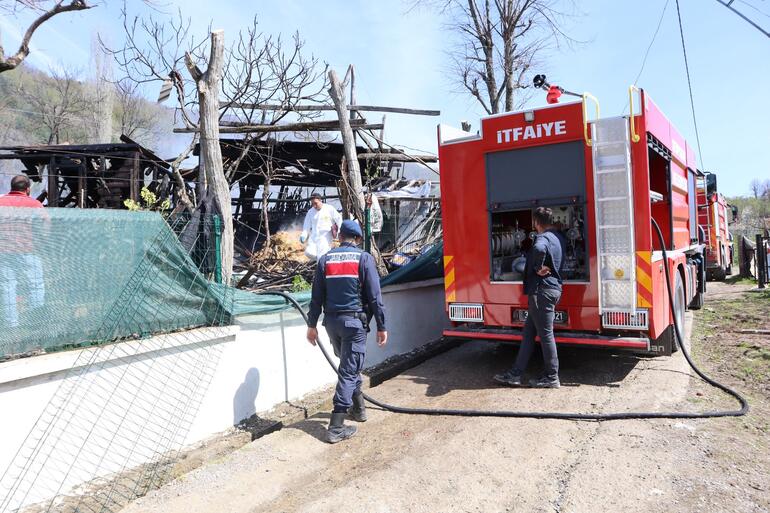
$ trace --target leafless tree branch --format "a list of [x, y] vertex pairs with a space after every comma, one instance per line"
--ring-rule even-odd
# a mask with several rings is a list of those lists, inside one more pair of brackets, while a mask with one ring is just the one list
[[[29, 46], [32, 38], [36, 30], [47, 21], [58, 14], [66, 12], [78, 11], [92, 8], [83, 0], [73, 0], [66, 4], [61, 0], [54, 2], [53, 6], [47, 10], [43, 10], [42, 2], [33, 0], [16, 0], [14, 7], [28, 8], [38, 10], [43, 13], [30, 24], [24, 35], [17, 51], [12, 55], [6, 57], [1, 39], [0, 42], [0, 73], [14, 69], [23, 62], [30, 52]], [[4, 10], [8, 9], [7, 5]]]
[[529, 94], [529, 72], [533, 65], [539, 62], [548, 49], [563, 44], [576, 42], [562, 28], [570, 14], [562, 8], [574, 5], [572, 0], [412, 0], [411, 10], [421, 5], [443, 16], [449, 29], [456, 34], [457, 40], [449, 51], [450, 61], [450, 72], [461, 91], [467, 92], [480, 103], [484, 110], [490, 114], [512, 110], [526, 101]]

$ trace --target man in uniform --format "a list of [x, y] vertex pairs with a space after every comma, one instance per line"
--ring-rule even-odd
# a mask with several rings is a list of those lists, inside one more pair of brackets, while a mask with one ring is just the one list
[[361, 389], [362, 381], [360, 374], [364, 365], [369, 318], [373, 316], [377, 324], [377, 342], [380, 347], [385, 346], [387, 339], [384, 310], [379, 283], [379, 277], [373, 257], [356, 246], [364, 239], [361, 229], [356, 221], [344, 220], [340, 228], [340, 246], [331, 250], [319, 259], [312, 285], [312, 295], [308, 320], [307, 340], [315, 346], [318, 334], [316, 326], [323, 306], [325, 326], [336, 355], [339, 357], [339, 375], [333, 402], [334, 407], [326, 436], [326, 442], [335, 443], [350, 438], [356, 433], [356, 427], [343, 425], [347, 415], [357, 422], [366, 422], [365, 403]]
[[527, 256], [524, 274], [524, 292], [528, 297], [528, 314], [523, 331], [521, 344], [514, 366], [505, 373], [494, 376], [494, 380], [499, 383], [511, 386], [521, 386], [522, 378], [534, 348], [535, 336], [539, 336], [543, 355], [544, 373], [541, 378], [529, 380], [530, 386], [540, 388], [559, 388], [559, 363], [553, 329], [555, 307], [559, 300], [562, 292], [562, 280], [560, 272], [565, 244], [562, 234], [554, 228], [551, 208], [538, 207], [533, 214], [533, 226], [538, 234]]

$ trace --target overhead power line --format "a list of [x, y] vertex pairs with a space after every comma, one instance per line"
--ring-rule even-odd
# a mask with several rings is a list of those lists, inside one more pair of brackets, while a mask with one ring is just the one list
[[676, 0], [676, 4], [678, 21], [684, 59], [691, 106], [692, 114], [698, 149], [700, 164], [701, 168], [705, 170], [705, 165], [703, 160], [700, 141], [693, 96], [691, 80], [687, 56], [680, 9], [679, 0]]
[[648, 56], [653, 45], [659, 32], [668, 5], [670, 0], [666, 0], [662, 11], [656, 28], [652, 38], [645, 52], [641, 67], [633, 83], [636, 85], [643, 72]]
[[[666, 0], [661, 13], [658, 23], [651, 40], [645, 52], [641, 66], [633, 82], [636, 86], [644, 70], [649, 54], [658, 34], [663, 21], [666, 10], [670, 0]], [[629, 100], [627, 99], [624, 107], [622, 112], [629, 108]]]
[[[761, 32], [767, 37], [770, 38], [770, 33], [761, 27], [745, 15], [730, 5], [735, 1], [731, 0], [726, 1], [722, 0], [715, 0], [719, 3], [727, 8], [750, 24], [755, 28]], [[745, 4], [755, 9], [759, 11], [759, 10], [749, 4]], [[760, 11], [761, 12], [766, 15], [764, 12]]]

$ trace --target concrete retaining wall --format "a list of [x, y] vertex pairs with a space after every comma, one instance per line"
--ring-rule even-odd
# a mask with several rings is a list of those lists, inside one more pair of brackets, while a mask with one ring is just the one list
[[[300, 399], [307, 394], [334, 384], [336, 377], [319, 351], [305, 340], [306, 327], [299, 313], [288, 311], [278, 314], [239, 317], [235, 326], [198, 334], [194, 345], [182, 334], [165, 335], [164, 347], [172, 347], [174, 351], [156, 355], [152, 351], [153, 343], [127, 342], [115, 346], [131, 351], [116, 351], [123, 356], [100, 366], [87, 377], [95, 382], [114, 380], [114, 376], [140, 361], [172, 359], [176, 353], [189, 355], [204, 350], [219, 360], [213, 377], [192, 424], [184, 439], [184, 444], [191, 444], [227, 429], [255, 413], [269, 410], [279, 403]], [[0, 474], [9, 465], [43, 410], [65, 380], [68, 370], [84, 361], [80, 351], [68, 351], [8, 362], [0, 364], [0, 410], [3, 414], [3, 442], [0, 446]], [[370, 335], [367, 351], [367, 366], [373, 366], [391, 356], [406, 353], [440, 337], [447, 323], [443, 305], [443, 280], [431, 281], [388, 287], [382, 291], [387, 313], [389, 344], [384, 348], [376, 347], [374, 330]], [[103, 476], [121, 469], [129, 456], [121, 457], [116, 447], [109, 460], [115, 464], [100, 463], [99, 474]], [[157, 387], [135, 395], [136, 388], [130, 389], [136, 398], [131, 405], [156, 404]], [[173, 367], [173, 359], [158, 367], [158, 374]], [[78, 484], [77, 477], [69, 476], [64, 490]], [[141, 454], [132, 454], [131, 465], [143, 463]], [[64, 439], [59, 439], [56, 451], [68, 450]], [[151, 372], [141, 379], [166, 380], [166, 376], [153, 376]], [[325, 331], [320, 330], [321, 338], [326, 341]], [[107, 430], [109, 425], [103, 425], [98, 429]]]
[[[280, 402], [295, 400], [334, 383], [337, 379], [318, 349], [310, 345], [305, 338], [306, 326], [300, 315], [292, 310], [279, 314], [240, 317], [236, 323], [240, 329], [234, 342], [226, 345], [216, 376], [190, 435], [188, 441], [198, 440], [225, 429], [257, 412], [267, 411]], [[383, 297], [386, 308], [389, 342], [383, 349], [377, 346], [374, 322], [367, 345], [367, 366], [373, 366], [392, 356], [406, 353], [440, 337], [447, 323], [444, 307], [443, 279], [385, 287]], [[332, 354], [325, 332], [319, 325], [319, 336]]]

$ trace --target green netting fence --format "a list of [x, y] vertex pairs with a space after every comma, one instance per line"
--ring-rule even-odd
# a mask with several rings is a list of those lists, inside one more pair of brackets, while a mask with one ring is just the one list
[[[0, 357], [40, 350], [48, 351], [134, 338], [198, 327], [230, 324], [233, 315], [276, 312], [288, 307], [283, 299], [252, 294], [216, 282], [216, 255], [217, 237], [214, 216], [175, 216], [165, 219], [159, 213], [105, 210], [5, 208], [0, 208]], [[309, 297], [297, 298], [307, 304]]]

